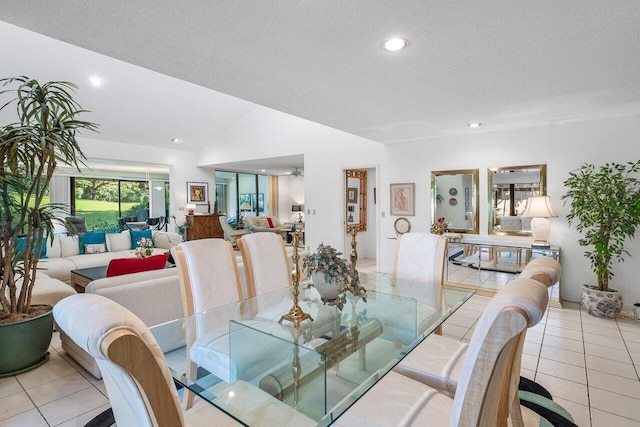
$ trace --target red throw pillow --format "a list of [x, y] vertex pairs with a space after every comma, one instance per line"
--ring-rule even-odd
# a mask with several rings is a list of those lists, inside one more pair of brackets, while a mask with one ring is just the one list
[[274, 228], [274, 227], [273, 223], [272, 218], [268, 217], [266, 218], [269, 226], [269, 228]]
[[166, 263], [168, 258], [168, 254], [161, 254], [143, 258], [120, 258], [111, 260], [107, 268], [106, 277], [110, 277], [146, 271], [161, 269], [165, 268]]

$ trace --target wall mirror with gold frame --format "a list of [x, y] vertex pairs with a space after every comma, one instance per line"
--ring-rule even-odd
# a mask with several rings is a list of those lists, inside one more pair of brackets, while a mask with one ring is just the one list
[[488, 213], [489, 225], [489, 234], [506, 235], [522, 235], [527, 236], [531, 235], [530, 218], [522, 217], [529, 197], [546, 195], [546, 164], [537, 165], [496, 167], [488, 168], [488, 195], [489, 209]]
[[345, 184], [346, 226], [346, 234], [350, 233], [351, 226], [355, 226], [358, 232], [366, 231], [367, 219], [367, 171], [362, 169], [350, 169], [345, 171]]
[[444, 217], [448, 225], [448, 229], [452, 232], [479, 234], [479, 214], [478, 210], [479, 202], [478, 190], [479, 180], [479, 169], [467, 169], [465, 170], [454, 170], [432, 171], [431, 180], [432, 224], [438, 219]]

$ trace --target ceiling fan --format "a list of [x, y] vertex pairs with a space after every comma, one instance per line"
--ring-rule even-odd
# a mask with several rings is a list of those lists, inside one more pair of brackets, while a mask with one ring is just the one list
[[304, 176], [304, 172], [303, 171], [299, 171], [297, 167], [295, 169], [289, 173], [290, 175], [298, 177], [299, 176]]

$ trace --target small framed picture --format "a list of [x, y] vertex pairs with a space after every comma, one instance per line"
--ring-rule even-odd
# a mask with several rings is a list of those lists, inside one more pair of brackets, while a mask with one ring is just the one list
[[415, 183], [398, 183], [396, 184], [390, 184], [391, 215], [404, 216], [415, 216], [414, 196], [415, 190]]
[[187, 182], [187, 203], [198, 204], [208, 204], [208, 183], [204, 182]]
[[347, 203], [357, 203], [358, 201], [358, 189], [356, 188], [348, 188], [347, 193]]

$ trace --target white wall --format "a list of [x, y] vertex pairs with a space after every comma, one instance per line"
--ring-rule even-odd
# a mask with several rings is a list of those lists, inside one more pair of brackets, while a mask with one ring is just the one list
[[[297, 222], [298, 217], [297, 213], [291, 212], [291, 208], [293, 204], [300, 204], [304, 205], [305, 200], [304, 189], [304, 177], [300, 176], [285, 175], [285, 176], [278, 176], [278, 216], [281, 222]], [[304, 223], [305, 218], [304, 212], [302, 218]]]

